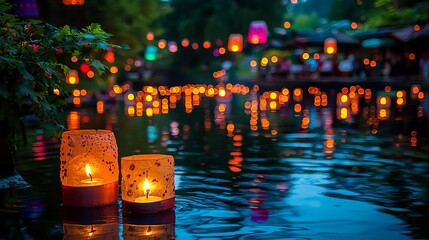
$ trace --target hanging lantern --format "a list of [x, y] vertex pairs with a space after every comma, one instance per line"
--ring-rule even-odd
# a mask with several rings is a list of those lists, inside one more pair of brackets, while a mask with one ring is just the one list
[[324, 53], [329, 54], [331, 55], [336, 53], [337, 51], [337, 42], [335, 38], [326, 38], [324, 42]]
[[260, 20], [262, 21], [252, 21], [249, 26], [248, 37], [248, 42], [251, 44], [263, 44], [267, 42], [268, 34], [268, 29], [265, 21]]
[[23, 18], [38, 18], [39, 16], [38, 6], [36, 0], [16, 0], [15, 2], [16, 6], [15, 11], [15, 15], [16, 15]]
[[66, 5], [84, 5], [84, 0], [63, 0], [63, 4]]
[[242, 34], [236, 33], [235, 34], [231, 34], [229, 35], [228, 46], [228, 50], [232, 52], [241, 52], [243, 47], [243, 38]]
[[108, 130], [95, 130], [77, 130], [67, 131], [62, 134], [62, 138], [60, 150], [60, 158], [61, 162], [60, 171], [60, 179], [62, 184], [63, 194], [63, 204], [68, 206], [83, 207], [90, 207], [111, 205], [117, 202], [118, 198], [118, 182], [119, 172], [117, 146], [114, 134]]
[[158, 48], [156, 46], [150, 45], [148, 47], [147, 45], [145, 52], [145, 56], [146, 60], [151, 61], [152, 61], [156, 60], [157, 56], [157, 52]]
[[75, 85], [79, 83], [79, 75], [77, 70], [75, 70], [71, 69], [66, 76], [66, 83], [71, 85]]
[[174, 159], [171, 155], [155, 154], [147, 154], [143, 155], [137, 155], [122, 157], [121, 162], [122, 185], [121, 183], [123, 206], [123, 212], [160, 212], [174, 208], [175, 200], [174, 169]]

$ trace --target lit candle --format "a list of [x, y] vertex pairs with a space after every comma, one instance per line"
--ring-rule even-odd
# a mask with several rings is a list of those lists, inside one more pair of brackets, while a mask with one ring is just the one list
[[146, 178], [144, 182], [143, 187], [144, 192], [146, 195], [141, 197], [137, 197], [135, 200], [135, 202], [140, 203], [148, 203], [157, 202], [162, 200], [162, 198], [157, 196], [149, 196], [150, 192], [150, 185], [148, 179]]
[[96, 207], [105, 206], [117, 203], [118, 197], [118, 182], [119, 174], [117, 145], [113, 132], [106, 130], [85, 129], [81, 130], [75, 130], [63, 132], [62, 137], [60, 151], [60, 158], [61, 162], [60, 169], [60, 178], [62, 186], [63, 203], [65, 206], [84, 207]]
[[89, 164], [88, 163], [85, 165], [85, 169], [86, 175], [90, 178], [81, 181], [81, 183], [90, 184], [94, 184], [98, 183], [98, 180], [94, 179], [93, 178], [91, 169]]

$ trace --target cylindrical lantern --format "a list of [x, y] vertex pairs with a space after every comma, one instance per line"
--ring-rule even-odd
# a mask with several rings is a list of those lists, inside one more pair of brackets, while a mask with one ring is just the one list
[[337, 51], [337, 42], [335, 38], [326, 38], [324, 42], [324, 53], [329, 54], [335, 54]]
[[241, 52], [243, 47], [243, 38], [242, 34], [236, 33], [235, 34], [231, 34], [229, 35], [228, 46], [228, 50], [232, 52]]
[[156, 46], [150, 45], [148, 47], [147, 45], [145, 52], [145, 56], [146, 60], [151, 61], [152, 61], [156, 60], [157, 56], [157, 52], [158, 48]]
[[248, 42], [252, 44], [262, 44], [266, 43], [268, 36], [268, 29], [265, 21], [260, 20], [262, 21], [252, 21], [249, 26], [248, 37]]
[[66, 83], [72, 85], [78, 84], [79, 82], [79, 75], [77, 70], [70, 69], [67, 75], [66, 76]]
[[174, 166], [174, 160], [173, 156], [160, 154], [147, 154], [143, 155], [137, 155], [122, 157], [121, 162], [122, 185], [121, 185], [123, 205], [123, 210], [130, 212], [159, 212], [174, 208], [175, 202]]
[[114, 134], [108, 130], [72, 130], [63, 133], [60, 151], [60, 158], [61, 162], [60, 171], [60, 179], [62, 183], [63, 195], [63, 204], [68, 206], [87, 207], [103, 206], [116, 203], [118, 199], [118, 178], [119, 174], [117, 146]]
[[130, 214], [126, 212], [123, 213], [123, 239], [126, 240], [156, 239], [175, 239], [175, 210], [169, 210], [162, 212], [158, 213], [142, 214]]

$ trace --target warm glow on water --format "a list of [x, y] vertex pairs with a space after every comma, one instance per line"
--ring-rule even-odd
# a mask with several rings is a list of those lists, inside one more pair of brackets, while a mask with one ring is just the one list
[[[323, 85], [298, 85], [268, 89], [264, 86], [247, 86], [239, 84], [226, 83], [217, 85], [193, 84], [181, 86], [148, 86], [138, 89], [125, 85], [112, 86], [116, 101], [112, 102], [98, 100], [91, 105], [87, 99], [91, 94], [89, 90], [84, 98], [79, 91], [80, 105], [67, 110], [66, 129], [110, 129], [115, 133], [120, 157], [137, 154], [163, 153], [173, 155], [175, 160], [175, 195], [174, 224], [167, 226], [136, 224], [135, 228], [142, 227], [141, 235], [155, 236], [158, 230], [173, 228], [176, 239], [259, 239], [318, 238], [346, 239], [350, 238], [375, 239], [398, 239], [427, 238], [427, 198], [429, 150], [429, 105], [427, 86], [399, 87], [392, 85], [375, 88], [353, 85], [327, 87]], [[45, 232], [25, 230], [33, 239], [62, 239], [68, 219], [62, 201], [61, 184], [52, 184], [58, 181], [59, 139], [43, 137], [41, 131], [29, 123], [28, 144], [18, 148], [17, 167], [33, 186], [3, 204], [1, 211], [15, 217], [2, 219], [4, 226], [12, 219], [20, 219], [20, 229], [35, 229], [43, 225], [55, 230], [56, 237], [45, 237]], [[113, 216], [116, 228], [109, 227], [117, 239], [126, 238], [125, 233], [131, 229], [119, 203]], [[98, 225], [92, 228], [80, 224], [74, 228], [84, 236], [101, 234], [103, 230]], [[165, 220], [164, 215], [150, 214], [150, 221]], [[131, 100], [127, 98], [131, 94], [135, 97]], [[75, 218], [71, 220], [88, 220]]]

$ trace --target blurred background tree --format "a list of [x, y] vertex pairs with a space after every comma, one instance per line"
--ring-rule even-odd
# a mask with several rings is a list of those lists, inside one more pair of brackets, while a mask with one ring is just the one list
[[100, 23], [106, 31], [113, 34], [111, 42], [119, 45], [126, 44], [130, 48], [124, 52], [119, 51], [117, 56], [127, 57], [139, 54], [148, 43], [146, 36], [147, 32], [151, 31], [157, 34], [162, 34], [162, 29], [157, 20], [160, 16], [163, 6], [159, 0], [114, 0], [92, 1], [85, 1], [85, 5], [64, 5], [61, 1], [39, 0], [40, 12], [40, 18], [44, 19], [54, 25], [59, 26], [67, 24], [72, 27], [81, 28], [91, 23]]
[[428, 21], [429, 17], [429, 2], [420, 0], [374, 0], [374, 9], [370, 13], [367, 21], [364, 26], [368, 29], [383, 27], [400, 26], [408, 25], [417, 23], [423, 21]]
[[[164, 37], [179, 42], [186, 37], [191, 43], [196, 42], [201, 43], [206, 40], [211, 42], [212, 46], [220, 42], [225, 47], [230, 33], [241, 33], [246, 41], [249, 24], [253, 20], [263, 20], [267, 23], [268, 29], [281, 26], [283, 22], [286, 6], [282, 0], [259, 1], [260, 0], [237, 0], [233, 1], [227, 0], [209, 0], [205, 1], [193, 0], [176, 0], [171, 2], [171, 11], [160, 18], [161, 23], [165, 30]], [[193, 51], [189, 48], [184, 50], [176, 62], [182, 63], [186, 62], [191, 66], [197, 64], [202, 58], [204, 62], [210, 61], [211, 51]]]

